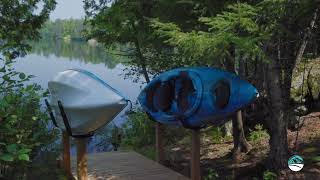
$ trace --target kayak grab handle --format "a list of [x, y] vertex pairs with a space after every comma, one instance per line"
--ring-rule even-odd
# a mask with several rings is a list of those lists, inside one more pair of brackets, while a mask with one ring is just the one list
[[58, 125], [52, 111], [52, 109], [47, 99], [45, 99], [45, 103], [48, 109], [50, 117], [54, 125], [54, 126], [58, 128]]
[[60, 112], [61, 115], [65, 126], [66, 132], [67, 132], [69, 136], [76, 138], [85, 138], [93, 136], [93, 132], [87, 133], [89, 134], [73, 135], [68, 119], [68, 118], [65, 112], [62, 104], [61, 101], [58, 101], [58, 105]]

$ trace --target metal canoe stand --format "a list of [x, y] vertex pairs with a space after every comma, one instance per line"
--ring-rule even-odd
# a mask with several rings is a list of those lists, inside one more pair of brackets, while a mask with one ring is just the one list
[[[65, 127], [65, 131], [63, 131], [63, 135], [62, 139], [63, 145], [63, 166], [67, 174], [69, 179], [73, 179], [72, 172], [71, 173], [70, 148], [70, 136], [76, 138], [77, 144], [76, 142], [77, 148], [77, 174], [78, 180], [86, 180], [88, 179], [87, 158], [87, 146], [88, 138], [92, 136], [93, 132], [87, 133], [89, 134], [79, 135], [74, 135], [72, 132], [69, 122], [68, 118], [65, 112], [62, 104], [61, 101], [58, 101], [58, 105]], [[45, 101], [49, 111], [50, 116], [55, 126], [58, 127], [57, 123], [53, 114], [52, 109], [50, 105], [46, 99]]]
[[[63, 146], [62, 161], [62, 166], [65, 171], [69, 180], [70, 179], [72, 178], [71, 166], [70, 149], [70, 139], [69, 135], [66, 131], [62, 131], [62, 142]], [[52, 121], [54, 126], [58, 128], [59, 128], [53, 113], [52, 110], [51, 106], [48, 101], [49, 100], [45, 99], [45, 103], [48, 109], [50, 117]]]

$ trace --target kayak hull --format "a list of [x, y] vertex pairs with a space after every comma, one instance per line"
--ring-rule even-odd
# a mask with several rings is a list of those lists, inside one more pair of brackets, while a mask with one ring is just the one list
[[76, 69], [71, 69], [59, 73], [53, 80], [48, 83], [49, 90], [51, 95], [50, 101], [56, 117], [57, 124], [61, 129], [65, 130], [65, 126], [58, 105], [58, 101], [60, 101], [66, 114], [73, 135], [82, 135], [89, 134], [113, 120], [127, 105], [127, 100], [120, 93], [96, 76], [88, 71]]
[[254, 101], [258, 96], [258, 90], [246, 81], [241, 79], [236, 75], [216, 68], [200, 67], [196, 67], [194, 68], [180, 68], [171, 70], [163, 73], [155, 78], [143, 89], [138, 98], [139, 101], [143, 109], [155, 120], [161, 123], [169, 125], [182, 126], [193, 129], [202, 128], [209, 124], [220, 125], [226, 122], [229, 116], [239, 109], [243, 108]]

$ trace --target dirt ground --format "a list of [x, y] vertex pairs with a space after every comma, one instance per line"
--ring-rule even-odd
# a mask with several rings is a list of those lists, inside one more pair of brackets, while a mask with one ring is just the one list
[[[201, 143], [201, 170], [202, 178], [206, 177], [210, 169], [217, 173], [219, 177], [218, 179], [263, 179], [263, 172], [266, 170], [265, 165], [265, 160], [269, 150], [268, 143], [268, 139], [266, 138], [254, 144], [254, 141], [249, 143], [254, 147], [250, 152], [241, 156], [240, 159], [235, 162], [232, 158], [231, 151], [233, 147], [233, 143], [231, 139], [218, 144], [214, 144], [207, 138], [202, 138]], [[306, 180], [320, 179], [320, 112], [313, 112], [304, 117], [304, 124], [299, 133], [297, 147], [297, 154], [303, 157], [305, 166], [300, 172], [293, 172], [289, 169], [283, 171], [278, 175], [278, 179], [308, 179]], [[185, 175], [190, 177], [189, 165], [190, 159], [190, 146], [185, 146], [180, 144], [176, 147], [169, 150], [166, 165], [175, 170]], [[296, 132], [288, 131], [288, 142], [291, 154], [295, 154], [295, 148]]]

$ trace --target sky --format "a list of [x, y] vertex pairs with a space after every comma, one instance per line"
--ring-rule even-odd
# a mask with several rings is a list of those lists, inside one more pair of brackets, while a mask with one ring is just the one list
[[85, 15], [83, 7], [83, 3], [82, 0], [56, 0], [57, 4], [55, 10], [52, 12], [51, 13], [50, 18], [51, 20], [60, 19], [75, 18], [80, 19], [78, 18], [83, 18]]

